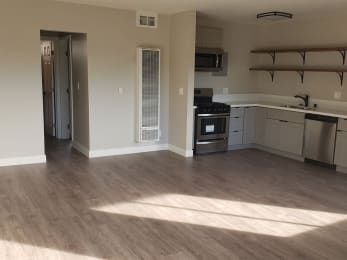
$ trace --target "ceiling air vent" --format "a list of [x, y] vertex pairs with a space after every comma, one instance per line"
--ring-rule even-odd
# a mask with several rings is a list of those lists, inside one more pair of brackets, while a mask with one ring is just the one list
[[137, 12], [136, 23], [137, 27], [156, 28], [157, 28], [158, 22], [158, 15], [155, 13], [151, 12], [147, 12], [139, 11], [141, 12]]

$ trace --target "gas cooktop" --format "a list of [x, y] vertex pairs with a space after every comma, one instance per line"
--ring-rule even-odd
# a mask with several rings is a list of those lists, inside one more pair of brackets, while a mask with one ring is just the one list
[[230, 106], [223, 103], [213, 102], [211, 103], [204, 103], [196, 104], [197, 108], [197, 113], [200, 114], [215, 114], [226, 113], [230, 113]]

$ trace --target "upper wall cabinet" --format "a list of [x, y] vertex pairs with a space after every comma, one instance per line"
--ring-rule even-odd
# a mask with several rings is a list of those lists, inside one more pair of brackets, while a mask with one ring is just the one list
[[222, 48], [222, 46], [223, 30], [220, 28], [203, 26], [199, 25], [197, 26], [196, 37], [196, 46], [198, 47], [213, 48]]

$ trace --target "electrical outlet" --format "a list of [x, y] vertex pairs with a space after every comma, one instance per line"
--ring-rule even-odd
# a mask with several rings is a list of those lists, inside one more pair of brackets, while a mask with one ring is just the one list
[[340, 100], [342, 96], [342, 92], [340, 91], [335, 91], [334, 94], [334, 99], [339, 100]]

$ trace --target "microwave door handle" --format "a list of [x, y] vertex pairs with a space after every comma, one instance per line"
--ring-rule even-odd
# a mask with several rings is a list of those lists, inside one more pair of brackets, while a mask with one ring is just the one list
[[217, 57], [216, 62], [216, 68], [220, 67], [219, 66], [219, 56], [220, 55], [216, 54], [216, 59]]

